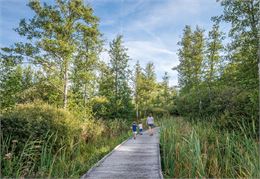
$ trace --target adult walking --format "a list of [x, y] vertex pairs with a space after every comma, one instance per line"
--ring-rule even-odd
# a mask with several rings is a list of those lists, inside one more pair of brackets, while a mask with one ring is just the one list
[[149, 135], [152, 136], [154, 132], [153, 133], [154, 123], [154, 118], [153, 118], [151, 113], [149, 113], [148, 117], [146, 122], [149, 127]]

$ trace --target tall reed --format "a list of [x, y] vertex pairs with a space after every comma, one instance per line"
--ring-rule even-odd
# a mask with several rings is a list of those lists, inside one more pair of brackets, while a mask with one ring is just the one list
[[259, 149], [258, 140], [242, 133], [229, 132], [225, 132], [215, 129], [212, 124], [203, 122], [197, 122], [195, 125], [185, 121], [181, 118], [164, 119], [161, 124], [161, 133], [160, 140], [162, 160], [162, 166], [165, 177], [183, 178], [192, 177], [205, 177], [238, 178], [251, 177], [260, 178]]
[[58, 137], [57, 134], [46, 133], [47, 138], [49, 139], [44, 141], [28, 139], [26, 143], [21, 146], [24, 146], [17, 151], [20, 140], [12, 140], [12, 136], [5, 138], [1, 137], [1, 178], [8, 177], [16, 178], [25, 177], [30, 177], [34, 178], [38, 177], [59, 178], [78, 178], [82, 175], [94, 164], [110, 151], [119, 143], [126, 139], [130, 135], [125, 131], [120, 131], [117, 136], [105, 135], [96, 139], [95, 141], [87, 142], [83, 140], [76, 140], [64, 141], [62, 146], [57, 149], [55, 143]]

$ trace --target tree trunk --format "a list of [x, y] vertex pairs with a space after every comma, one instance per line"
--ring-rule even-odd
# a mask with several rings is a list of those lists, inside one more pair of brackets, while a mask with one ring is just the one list
[[68, 66], [66, 63], [65, 67], [64, 76], [64, 83], [63, 98], [63, 108], [66, 109], [67, 107], [67, 101], [68, 87]]

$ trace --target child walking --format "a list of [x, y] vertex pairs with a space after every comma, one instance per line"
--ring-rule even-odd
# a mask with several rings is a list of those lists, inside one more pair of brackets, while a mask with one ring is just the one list
[[143, 127], [141, 122], [138, 126], [139, 128], [139, 134], [142, 135], [143, 133], [142, 134], [143, 130]]
[[133, 122], [132, 127], [133, 135], [134, 139], [136, 139], [137, 129], [137, 127], [136, 122]]

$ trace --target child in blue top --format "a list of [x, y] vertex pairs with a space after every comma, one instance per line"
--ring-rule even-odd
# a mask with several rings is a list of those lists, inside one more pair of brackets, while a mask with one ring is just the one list
[[134, 139], [136, 139], [137, 129], [137, 127], [136, 122], [133, 122], [132, 127], [133, 135]]
[[142, 135], [143, 127], [141, 122], [138, 126], [139, 128], [139, 134]]

